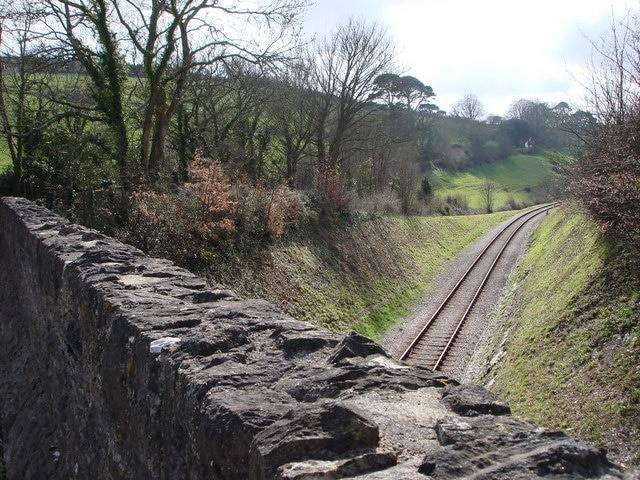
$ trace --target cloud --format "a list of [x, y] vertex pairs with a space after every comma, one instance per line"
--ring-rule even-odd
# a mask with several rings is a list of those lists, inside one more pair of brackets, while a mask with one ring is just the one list
[[591, 48], [587, 38], [598, 38], [607, 30], [612, 12], [616, 14], [629, 10], [629, 0], [539, 0], [535, 2], [521, 2], [510, 0], [319, 0], [309, 15], [320, 15], [324, 25], [335, 25], [352, 15], [364, 16], [372, 21], [378, 21], [387, 27], [398, 48], [398, 65], [405, 73], [413, 75], [432, 87], [437, 95], [436, 103], [445, 110], [466, 93], [475, 93], [491, 113], [503, 114], [510, 103], [523, 97], [551, 102], [570, 101], [576, 96], [577, 88], [572, 78], [572, 69], [587, 62]]
[[363, 17], [373, 21], [377, 21], [384, 23], [382, 16], [385, 5], [389, 3], [388, 0], [316, 0], [313, 6], [306, 14], [304, 20], [306, 27], [307, 33], [314, 33], [322, 35], [329, 32], [341, 23], [346, 23], [350, 16], [359, 17]]

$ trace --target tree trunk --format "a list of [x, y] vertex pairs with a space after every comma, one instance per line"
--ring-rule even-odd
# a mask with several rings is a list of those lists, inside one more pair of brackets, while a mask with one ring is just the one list
[[165, 143], [168, 132], [168, 120], [165, 114], [165, 110], [161, 107], [159, 107], [156, 112], [154, 128], [153, 132], [149, 157], [149, 163], [148, 180], [153, 183], [160, 177], [160, 173], [164, 166]]
[[150, 97], [146, 108], [142, 126], [141, 141], [140, 164], [141, 164], [142, 172], [145, 177], [148, 177], [150, 170], [150, 154], [152, 138], [154, 118], [154, 112], [156, 108], [157, 98], [157, 93], [152, 87], [151, 90]]
[[[2, 121], [3, 131], [9, 150], [13, 165], [12, 188], [12, 194], [19, 195], [22, 181], [22, 154], [21, 156], [16, 148], [13, 136], [13, 132], [9, 121], [9, 117], [6, 106], [4, 94], [5, 90], [3, 64], [1, 57], [0, 59], [0, 120]], [[2, 44], [2, 24], [0, 24], [0, 47]]]

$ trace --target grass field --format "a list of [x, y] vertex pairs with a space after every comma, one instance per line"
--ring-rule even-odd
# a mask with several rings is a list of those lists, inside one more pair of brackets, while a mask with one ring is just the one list
[[551, 181], [554, 175], [550, 159], [544, 155], [526, 155], [520, 154], [509, 157], [498, 163], [479, 167], [463, 172], [453, 172], [435, 171], [434, 195], [442, 199], [451, 196], [464, 197], [467, 201], [470, 208], [483, 208], [484, 204], [480, 192], [482, 185], [488, 181], [493, 182], [497, 187], [494, 197], [494, 209], [499, 208], [510, 201], [514, 201], [520, 203], [529, 201], [534, 191], [538, 188], [547, 184]]

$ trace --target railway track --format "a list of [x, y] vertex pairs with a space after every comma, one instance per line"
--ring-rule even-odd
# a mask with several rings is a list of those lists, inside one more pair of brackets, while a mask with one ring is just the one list
[[401, 355], [400, 359], [409, 363], [424, 366], [433, 370], [447, 370], [442, 368], [448, 359], [457, 339], [462, 331], [469, 316], [503, 253], [517, 233], [530, 221], [556, 207], [558, 203], [554, 203], [534, 208], [515, 217], [503, 228], [477, 256], [433, 314], [426, 322], [418, 334]]

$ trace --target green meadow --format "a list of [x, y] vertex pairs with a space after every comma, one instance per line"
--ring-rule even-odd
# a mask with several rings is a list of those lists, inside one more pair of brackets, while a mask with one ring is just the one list
[[495, 164], [485, 165], [461, 172], [449, 172], [440, 170], [434, 171], [434, 195], [444, 200], [449, 196], [466, 199], [470, 208], [479, 209], [485, 207], [481, 194], [482, 185], [488, 181], [494, 183], [496, 187], [494, 198], [494, 210], [512, 202], [523, 203], [531, 201], [535, 191], [545, 187], [553, 182], [555, 175], [552, 169], [552, 163], [550, 158], [544, 154], [536, 155], [517, 154]]

